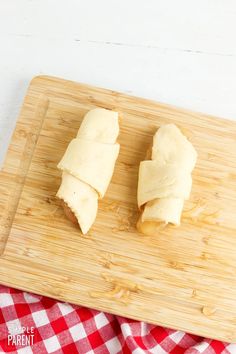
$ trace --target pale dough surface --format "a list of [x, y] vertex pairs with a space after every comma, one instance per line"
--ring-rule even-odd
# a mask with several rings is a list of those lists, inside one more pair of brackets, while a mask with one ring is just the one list
[[162, 163], [172, 163], [177, 165], [183, 169], [191, 173], [195, 165], [197, 157], [197, 154], [195, 149], [188, 139], [185, 137], [177, 126], [173, 124], [167, 124], [160, 127], [157, 131], [153, 138], [152, 156], [152, 160]]
[[191, 191], [192, 181], [191, 175], [180, 168], [179, 168], [177, 164], [161, 164], [152, 159], [148, 161], [142, 161], [140, 165], [139, 177], [138, 192], [138, 206], [140, 207], [149, 201], [158, 198], [163, 198], [170, 197], [188, 199]]
[[71, 175], [65, 172], [63, 172], [61, 185], [56, 195], [65, 202], [77, 218], [78, 222], [83, 233], [87, 233], [90, 227], [94, 222], [96, 217], [98, 205], [98, 195], [94, 189], [87, 184], [83, 182]]
[[119, 128], [118, 113], [101, 108], [97, 108], [88, 112], [85, 116], [82, 122], [76, 138], [71, 141], [64, 155], [57, 167], [63, 171], [61, 185], [56, 195], [67, 204], [76, 217], [83, 233], [86, 234], [94, 222], [96, 217], [98, 206], [98, 199], [103, 197], [107, 189], [113, 174], [115, 163], [119, 153], [120, 146], [116, 142], [119, 132]]
[[178, 198], [169, 197], [169, 198], [154, 199], [153, 201], [149, 201], [145, 206], [144, 210], [141, 217], [142, 222], [147, 221], [163, 221], [166, 223], [170, 223], [175, 225], [179, 225], [182, 211], [184, 203], [184, 199]]
[[82, 122], [79, 131], [78, 129], [77, 137], [102, 143], [107, 144], [114, 144], [118, 138], [119, 132], [119, 126], [118, 113], [114, 111], [107, 110], [107, 109], [98, 108], [90, 111], [86, 114]]
[[152, 160], [142, 161], [140, 165], [138, 187], [138, 207], [145, 206], [141, 218], [141, 222], [154, 221], [158, 222], [171, 223], [176, 225], [180, 224], [182, 210], [184, 204], [184, 200], [189, 198], [192, 185], [192, 180], [191, 173], [196, 163], [197, 154], [193, 146], [174, 124], [169, 124], [160, 127], [153, 138], [152, 156]]
[[117, 157], [119, 153], [119, 144], [106, 144], [90, 140], [85, 140], [80, 138], [76, 138], [71, 141], [62, 159], [58, 165], [58, 168], [69, 173], [75, 177], [88, 184], [98, 192], [100, 199], [104, 196], [111, 179]]

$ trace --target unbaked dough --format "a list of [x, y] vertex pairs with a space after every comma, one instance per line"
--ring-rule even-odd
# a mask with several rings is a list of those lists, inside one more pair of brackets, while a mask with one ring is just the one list
[[70, 142], [64, 155], [58, 165], [58, 168], [63, 171], [61, 185], [56, 195], [64, 201], [74, 214], [77, 219], [83, 233], [86, 234], [94, 222], [96, 217], [98, 205], [98, 199], [104, 196], [111, 180], [114, 169], [115, 163], [119, 153], [120, 145], [116, 142], [119, 132], [119, 125], [118, 114], [119, 113], [101, 108], [97, 108], [88, 112], [85, 116], [75, 139]]
[[139, 169], [138, 192], [138, 205], [142, 210], [141, 218], [138, 225], [146, 224], [147, 228], [149, 223], [160, 223], [180, 225], [181, 215], [184, 203], [184, 200], [188, 199], [190, 195], [192, 184], [192, 180], [191, 173], [195, 165], [197, 157], [196, 151], [192, 145], [174, 124], [168, 124], [160, 127], [153, 138], [152, 155], [150, 160], [142, 161]]

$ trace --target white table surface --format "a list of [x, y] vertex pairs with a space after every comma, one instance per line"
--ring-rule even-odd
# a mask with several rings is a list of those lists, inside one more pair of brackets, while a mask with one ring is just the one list
[[91, 84], [157, 100], [199, 111], [236, 120], [236, 0], [92, 0], [0, 0], [0, 38], [1, 42], [0, 61], [0, 163], [2, 162], [22, 101], [31, 77], [40, 74], [47, 74]]

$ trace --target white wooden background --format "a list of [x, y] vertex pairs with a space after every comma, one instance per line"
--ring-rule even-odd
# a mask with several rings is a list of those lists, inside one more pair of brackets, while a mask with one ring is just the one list
[[0, 0], [0, 164], [5, 153], [28, 83], [33, 76], [40, 74], [48, 74], [125, 92], [232, 119], [236, 119], [236, 0], [82, 0]]

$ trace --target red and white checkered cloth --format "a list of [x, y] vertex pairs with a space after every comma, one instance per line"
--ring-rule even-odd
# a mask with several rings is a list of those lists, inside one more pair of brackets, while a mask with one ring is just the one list
[[169, 354], [228, 354], [236, 353], [236, 344], [229, 344], [214, 340], [205, 339], [197, 336], [140, 322], [74, 305], [60, 302], [49, 298], [31, 294], [0, 285], [0, 353], [37, 354], [51, 353], [82, 354], [106, 354], [127, 353], [140, 354], [144, 353]]

